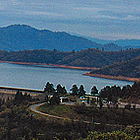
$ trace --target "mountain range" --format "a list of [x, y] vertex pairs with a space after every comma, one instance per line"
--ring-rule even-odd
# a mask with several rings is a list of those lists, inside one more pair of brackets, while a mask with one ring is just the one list
[[[39, 30], [35, 28], [31, 27], [27, 25], [11, 25], [9, 26], [0, 28], [0, 50], [6, 50], [10, 51], [19, 50], [25, 50], [42, 49], [51, 50], [55, 49], [61, 51], [71, 51], [73, 50], [78, 51], [83, 49], [92, 48], [97, 48], [101, 50], [110, 51], [117, 51], [126, 49], [131, 48], [140, 48], [140, 40], [119, 40], [114, 42], [102, 40], [99, 41], [99, 39], [94, 41], [87, 38], [69, 34], [65, 32], [53, 32], [49, 30]], [[106, 44], [105, 45], [101, 43], [103, 42]], [[123, 44], [123, 46], [122, 46], [119, 44]], [[118, 43], [119, 45], [117, 45], [117, 41]], [[100, 43], [95, 43], [98, 42]]]
[[109, 44], [110, 43], [115, 44], [119, 46], [122, 46], [123, 49], [127, 49], [129, 47], [133, 47], [131, 46], [135, 47], [133, 48], [140, 47], [140, 39], [126, 39], [112, 40], [106, 40], [95, 38], [83, 36], [84, 37], [94, 42], [96, 42], [103, 45], [104, 44]]
[[100, 46], [99, 44], [91, 41], [82, 37], [73, 36], [65, 32], [53, 32], [49, 30], [39, 30], [26, 25], [12, 25], [4, 28], [0, 28], [0, 49], [5, 50], [16, 50], [35, 49], [44, 49], [51, 50], [56, 49], [60, 51], [64, 51], [79, 50], [88, 48], [93, 47], [95, 48]]
[[[74, 35], [69, 34], [65, 32], [53, 32], [49, 30], [39, 30], [34, 28], [27, 25], [11, 25], [11, 26], [0, 28], [0, 61], [28, 62], [35, 63], [55, 64], [62, 65], [72, 66], [87, 67], [94, 67], [99, 69], [91, 72], [91, 74], [101, 74], [115, 76], [120, 76], [140, 78], [140, 40], [118, 40], [114, 42], [105, 40], [100, 40], [97, 39], [93, 42], [90, 38], [86, 38]], [[102, 44], [102, 41], [107, 43], [109, 44]], [[117, 43], [120, 44], [122, 45], [117, 45]]]

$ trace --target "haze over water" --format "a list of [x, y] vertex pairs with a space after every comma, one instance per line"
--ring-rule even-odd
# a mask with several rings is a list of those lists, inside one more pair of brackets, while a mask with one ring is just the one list
[[118, 85], [122, 87], [124, 85], [130, 84], [131, 85], [134, 83], [132, 82], [116, 80], [112, 80], [100, 78], [85, 76], [81, 74], [88, 72], [86, 71], [81, 70], [65, 69], [59, 68], [43, 67], [24, 65], [20, 65], [4, 63], [0, 63], [0, 86], [11, 87], [15, 87], [31, 89], [41, 89], [41, 91], [44, 87], [46, 82], [48, 82], [53, 83], [55, 87], [59, 84], [66, 87], [67, 90], [69, 91], [73, 84], [77, 84], [78, 88], [81, 84], [83, 84], [87, 93], [90, 92], [91, 87], [95, 85], [98, 89], [99, 90], [107, 85], [111, 86], [114, 85]]

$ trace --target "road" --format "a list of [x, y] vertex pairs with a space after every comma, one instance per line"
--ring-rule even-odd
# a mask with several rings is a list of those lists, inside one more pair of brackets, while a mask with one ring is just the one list
[[[52, 115], [45, 113], [42, 112], [36, 109], [40, 106], [46, 104], [46, 102], [43, 103], [35, 104], [30, 106], [29, 109], [34, 112], [38, 114], [43, 115], [45, 116], [54, 118], [59, 119], [66, 120], [70, 120], [70, 118], [67, 118], [58, 116]], [[76, 122], [80, 121], [75, 119], [72, 121]], [[82, 121], [86, 123], [90, 123], [92, 122], [86, 121]], [[97, 123], [95, 124], [99, 124], [101, 123]]]
[[[42, 105], [46, 104], [46, 102], [42, 103], [40, 103], [32, 105], [29, 107], [30, 110], [41, 115], [42, 115], [54, 118], [59, 119], [66, 120], [70, 120], [70, 118], [67, 118], [58, 116], [52, 115], [45, 113], [42, 112], [37, 110], [38, 107]], [[113, 124], [105, 124], [111, 126], [113, 125], [116, 126], [121, 126], [123, 125]], [[83, 121], [81, 122], [88, 123], [88, 124], [93, 122], [90, 121]], [[99, 125], [102, 123], [94, 122], [95, 125]], [[74, 119], [73, 121], [75, 122], [79, 122], [79, 120]]]
[[30, 106], [29, 109], [34, 112], [39, 114], [42, 115], [54, 118], [59, 119], [63, 119], [64, 120], [69, 118], [67, 118], [61, 117], [53, 115], [52, 115], [45, 113], [42, 112], [37, 110], [38, 107], [44, 105], [46, 102], [42, 103], [36, 104]]

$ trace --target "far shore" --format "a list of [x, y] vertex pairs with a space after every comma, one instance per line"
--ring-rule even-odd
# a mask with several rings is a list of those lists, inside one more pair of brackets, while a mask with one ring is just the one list
[[140, 79], [139, 78], [135, 78], [120, 76], [113, 76], [109, 75], [97, 74], [92, 74], [89, 72], [82, 75], [84, 75], [94, 77], [96, 77], [108, 79], [117, 80], [130, 81], [130, 82], [139, 81]]
[[45, 66], [49, 65], [50, 66], [62, 68], [71, 69], [85, 70], [90, 70], [88, 71], [93, 70], [97, 70], [100, 68], [88, 67], [84, 67], [72, 66], [62, 65], [56, 64], [52, 64], [38, 63], [25, 62], [21, 62], [7, 61], [0, 61], [0, 63], [6, 63], [15, 64], [28, 65], [36, 65]]
[[[89, 67], [85, 67], [71, 66], [64, 65], [54, 64], [39, 63], [24, 62], [20, 62], [8, 61], [0, 61], [0, 63], [7, 63], [14, 64], [27, 65], [31, 65], [38, 66], [36, 65], [41, 66], [47, 66], [47, 65], [60, 68], [70, 69], [85, 70], [90, 71], [94, 70], [98, 70], [100, 68]], [[92, 74], [89, 72], [82, 75], [88, 76], [95, 77], [110, 79], [115, 80], [121, 80], [135, 82], [133, 81], [138, 81], [140, 80], [139, 78], [135, 78], [120, 76], [102, 75], [104, 74]]]
[[86, 70], [98, 70], [100, 68], [88, 67], [84, 67], [72, 66], [62, 65], [52, 64], [48, 64], [48, 65], [56, 67], [65, 68], [69, 69], [73, 69]]

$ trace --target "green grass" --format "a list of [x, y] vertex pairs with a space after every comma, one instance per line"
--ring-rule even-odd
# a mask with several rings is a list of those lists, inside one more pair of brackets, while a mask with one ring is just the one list
[[73, 106], [63, 105], [50, 105], [44, 104], [46, 105], [43, 105], [39, 107], [38, 108], [39, 111], [53, 115], [65, 117], [69, 118], [75, 115], [76, 117], [75, 111], [74, 113], [73, 109], [74, 111]]
[[[41, 106], [37, 109], [39, 110], [48, 114], [49, 114], [66, 118], [74, 119], [78, 120], [82, 120], [91, 121], [93, 118], [94, 122], [98, 122], [106, 124], [117, 124], [128, 125], [139, 124], [140, 122], [139, 120], [140, 116], [140, 109], [121, 109], [117, 109], [111, 108], [113, 109], [104, 108], [100, 109], [100, 108], [91, 107], [81, 106], [82, 105], [77, 106], [59, 105], [48, 105], [46, 104]], [[123, 114], [123, 118], [122, 116]]]

